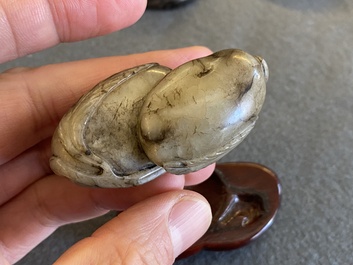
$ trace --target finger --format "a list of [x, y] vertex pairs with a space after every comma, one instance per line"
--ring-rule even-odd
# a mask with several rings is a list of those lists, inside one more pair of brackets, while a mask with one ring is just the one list
[[215, 164], [212, 164], [208, 166], [207, 167], [200, 170], [199, 171], [188, 174], [185, 175], [185, 186], [189, 186], [196, 185], [206, 180], [213, 172], [215, 168]]
[[173, 68], [189, 60], [210, 54], [208, 49], [201, 47], [191, 47], [182, 49], [154, 52], [136, 55], [95, 59], [90, 60], [53, 65], [12, 73], [5, 73], [0, 76], [0, 97], [2, 109], [0, 113], [0, 165], [15, 157], [26, 149], [51, 136], [59, 120], [69, 107], [73, 105], [83, 93], [92, 88], [96, 83], [109, 76], [124, 69], [150, 62], [156, 62]]
[[32, 185], [4, 205], [0, 209], [0, 250], [2, 245], [6, 254], [5, 257], [11, 262], [18, 260], [48, 236], [58, 227], [65, 224], [85, 220], [102, 215], [112, 209], [119, 210], [123, 210], [138, 202], [150, 197], [167, 191], [182, 189], [184, 185], [184, 176], [176, 176], [167, 174], [142, 186], [124, 189], [101, 189], [81, 187], [75, 184], [63, 177], [53, 176], [43, 178]]
[[158, 195], [136, 205], [121, 214], [97, 230], [92, 236], [81, 241], [68, 250], [55, 264], [57, 265], [76, 264], [173, 264], [175, 258], [190, 246], [205, 233], [209, 226], [211, 221], [211, 210], [209, 205], [204, 198], [197, 194], [189, 191], [176, 191]]
[[105, 34], [118, 30], [132, 24], [138, 20], [144, 12], [146, 5], [146, 0], [137, 0], [133, 1], [123, 0], [100, 1], [94, 0], [81, 1], [77, 0], [61, 0], [57, 1], [51, 0], [34, 0], [12, 1], [0, 0], [0, 48], [0, 63], [9, 60], [50, 47], [61, 42], [75, 41]]

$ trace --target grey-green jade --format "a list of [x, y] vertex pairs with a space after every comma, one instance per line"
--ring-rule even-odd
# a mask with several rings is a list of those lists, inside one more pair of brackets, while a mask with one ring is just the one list
[[254, 126], [265, 98], [268, 69], [266, 62], [261, 58], [236, 49], [220, 51], [206, 57], [190, 61], [173, 70], [153, 63], [135, 67], [116, 74], [101, 82], [79, 100], [65, 115], [60, 122], [53, 136], [52, 143], [52, 155], [50, 165], [54, 173], [67, 177], [73, 181], [84, 185], [103, 187], [128, 187], [143, 184], [167, 172], [175, 174], [185, 174], [199, 170], [217, 161], [240, 143], [248, 134]]

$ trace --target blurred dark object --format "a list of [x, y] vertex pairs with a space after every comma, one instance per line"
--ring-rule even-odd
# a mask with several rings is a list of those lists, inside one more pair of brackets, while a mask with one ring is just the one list
[[148, 0], [147, 8], [154, 9], [170, 9], [182, 6], [191, 2], [195, 0]]

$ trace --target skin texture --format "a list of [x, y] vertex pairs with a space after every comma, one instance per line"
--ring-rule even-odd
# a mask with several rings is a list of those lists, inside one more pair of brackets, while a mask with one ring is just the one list
[[[207, 55], [210, 51], [200, 46], [176, 50], [162, 51], [126, 56], [95, 59], [33, 68], [16, 68], [0, 74], [0, 181], [0, 264], [11, 264], [16, 262], [61, 225], [84, 220], [104, 214], [113, 209], [126, 211], [103, 226], [90, 237], [73, 246], [58, 260], [56, 264], [172, 264], [176, 256], [198, 239], [207, 229], [211, 219], [209, 204], [197, 193], [181, 190], [186, 185], [196, 184], [208, 178], [213, 170], [213, 165], [201, 171], [181, 176], [167, 174], [145, 185], [129, 189], [97, 189], [80, 187], [62, 177], [54, 175], [49, 168], [50, 140], [58, 121], [73, 103], [99, 81], [121, 70], [154, 61], [172, 68], [192, 59]], [[105, 34], [131, 24], [141, 16], [145, 6], [145, 1], [42, 1], [38, 0], [14, 1], [0, 0], [0, 46], [5, 48], [0, 50], [0, 61], [4, 62], [25, 54], [41, 50], [62, 41], [73, 41]], [[118, 236], [120, 241], [114, 240]]]

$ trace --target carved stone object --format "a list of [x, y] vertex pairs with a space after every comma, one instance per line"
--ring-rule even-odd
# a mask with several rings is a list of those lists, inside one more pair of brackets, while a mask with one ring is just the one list
[[224, 156], [240, 143], [253, 128], [264, 101], [268, 74], [266, 62], [261, 58], [236, 49], [229, 49], [217, 52], [209, 56], [188, 62], [173, 70], [155, 63], [140, 66], [120, 72], [101, 82], [79, 100], [63, 117], [53, 136], [52, 143], [53, 156], [50, 160], [51, 169], [57, 174], [68, 177], [75, 182], [88, 186], [111, 187], [128, 187], [143, 184], [159, 176], [167, 171], [174, 174], [185, 174], [204, 168]]

